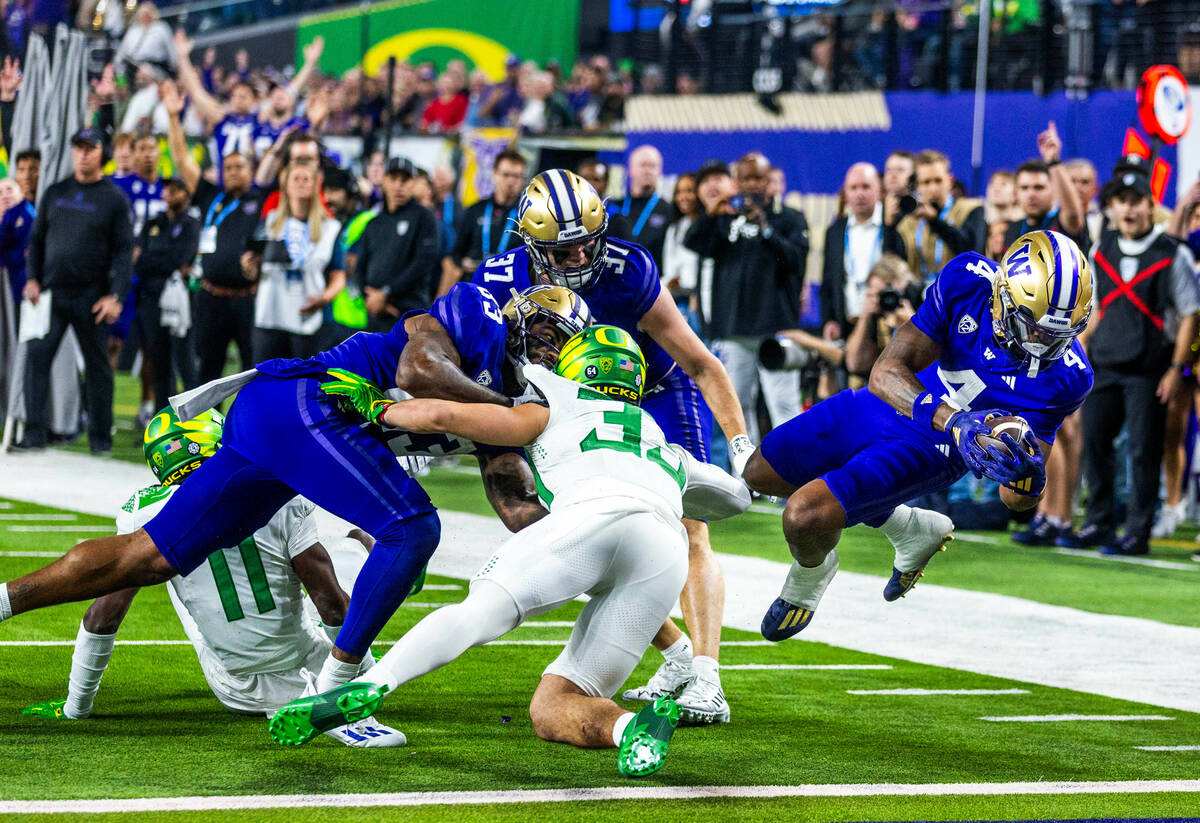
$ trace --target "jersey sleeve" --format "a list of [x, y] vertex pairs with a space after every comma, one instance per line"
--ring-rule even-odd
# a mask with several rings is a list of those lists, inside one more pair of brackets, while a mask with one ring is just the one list
[[661, 291], [661, 282], [657, 265], [645, 249], [635, 244], [630, 244], [631, 250], [626, 260], [626, 265], [633, 268], [635, 275], [632, 279], [632, 303], [635, 315], [640, 319], [652, 308]]
[[285, 542], [288, 558], [294, 558], [306, 551], [319, 541], [315, 518], [315, 505], [302, 496], [298, 496], [285, 505]]
[[491, 293], [481, 287], [468, 283], [459, 283], [454, 285], [448, 293], [434, 302], [429, 312], [446, 330], [460, 355], [465, 372], [474, 377], [478, 369], [501, 365], [497, 356], [502, 355], [505, 327], [503, 316], [499, 305]]
[[996, 273], [995, 264], [979, 254], [968, 252], [957, 256], [947, 264], [926, 291], [923, 300], [912, 318], [912, 324], [942, 347], [948, 344], [956, 319], [956, 310], [981, 290], [991, 291], [992, 279]]

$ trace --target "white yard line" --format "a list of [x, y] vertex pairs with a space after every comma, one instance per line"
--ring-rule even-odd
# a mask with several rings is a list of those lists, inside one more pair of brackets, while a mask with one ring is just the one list
[[30, 525], [14, 525], [6, 527], [8, 531], [24, 533], [100, 533], [115, 534], [114, 526], [93, 525], [50, 526]]
[[[809, 670], [832, 671], [842, 670], [851, 671], [882, 670], [890, 670], [894, 668], [890, 665], [884, 664], [731, 664], [721, 665], [721, 671], [740, 670], [754, 671], [763, 670]], [[730, 645], [728, 642], [721, 645]]]
[[21, 551], [0, 551], [0, 557], [32, 557], [55, 558], [61, 557], [64, 552], [44, 551]]
[[1200, 565], [1192, 562], [1184, 562], [1168, 561], [1144, 557], [1131, 557], [1108, 555], [1102, 555], [1093, 549], [1074, 549], [1058, 547], [1051, 549], [1053, 553], [1070, 556], [1085, 557], [1106, 562], [1117, 562], [1158, 568], [1187, 571], [1191, 572], [1200, 571]]
[[934, 689], [912, 688], [897, 688], [895, 689], [863, 690], [846, 690], [846, 694], [861, 695], [892, 696], [906, 696], [973, 695], [1020, 695], [1031, 694], [1029, 690], [1015, 688], [1011, 689]]
[[1102, 722], [1153, 721], [1170, 721], [1176, 718], [1159, 715], [1093, 715], [1071, 714], [1053, 715], [996, 716], [984, 716], [977, 719], [992, 722], [1026, 722], [1030, 723], [1087, 721]]
[[1140, 750], [1154, 752], [1196, 751], [1200, 751], [1200, 745], [1179, 745], [1175, 746], [1134, 746], [1133, 748]]
[[[1009, 596], [934, 586], [940, 564], [953, 562], [953, 548], [930, 564], [926, 579], [901, 601], [887, 604], [881, 595], [891, 558], [881, 558], [879, 576], [840, 571], [830, 586], [811, 625], [794, 642], [814, 641], [882, 656], [1139, 702], [1163, 708], [1200, 712], [1200, 691], [1195, 688], [1194, 673], [1200, 670], [1200, 629], [1051, 605]], [[112, 516], [134, 490], [152, 482], [148, 469], [131, 464], [54, 451], [40, 455], [0, 455], [0, 495], [88, 513]], [[442, 541], [429, 566], [432, 574], [469, 579], [510, 535], [496, 518], [442, 510]], [[757, 558], [718, 554], [726, 582], [725, 626], [757, 633], [763, 614], [785, 576], [788, 564]], [[320, 511], [318, 520], [322, 535], [345, 534], [346, 523]], [[516, 645], [553, 645], [558, 641], [511, 641], [500, 642]], [[722, 645], [771, 646], [766, 640], [728, 643]]]
[[[74, 646], [75, 640], [49, 640], [27, 641], [0, 641], [0, 647], [37, 647]], [[187, 640], [116, 640], [115, 645], [136, 646], [158, 646], [193, 645]]]
[[46, 513], [42, 514], [30, 513], [18, 513], [14, 514], [0, 514], [0, 521], [74, 521], [78, 519], [78, 515], [67, 513]]
[[922, 784], [817, 784], [782, 786], [629, 786], [535, 790], [422, 792], [363, 794], [211, 796], [75, 800], [0, 801], [0, 814], [113, 813], [230, 810], [326, 807], [376, 807], [573, 802], [635, 800], [678, 800], [731, 798], [852, 797], [896, 796], [975, 796], [1188, 793], [1200, 792], [1200, 780], [1160, 780], [1156, 781], [962, 783]]
[[425, 584], [422, 590], [431, 591], [460, 591], [464, 588], [462, 585], [454, 584]]

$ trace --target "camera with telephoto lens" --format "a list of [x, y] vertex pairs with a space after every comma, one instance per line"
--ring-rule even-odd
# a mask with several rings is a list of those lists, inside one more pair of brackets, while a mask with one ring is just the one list
[[787, 370], [798, 370], [807, 368], [817, 363], [820, 359], [818, 353], [804, 347], [785, 337], [777, 336], [764, 339], [759, 347], [758, 355], [759, 363], [765, 368], [772, 371]]
[[896, 310], [900, 305], [904, 295], [898, 290], [890, 287], [880, 291], [878, 297], [879, 313], [886, 314]]

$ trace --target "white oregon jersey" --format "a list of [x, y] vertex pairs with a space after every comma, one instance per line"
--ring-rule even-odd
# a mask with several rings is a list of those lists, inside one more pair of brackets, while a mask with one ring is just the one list
[[[230, 675], [241, 676], [297, 669], [312, 646], [311, 621], [302, 608], [302, 589], [290, 560], [319, 541], [313, 514], [316, 506], [298, 495], [281, 508], [267, 524], [238, 545], [214, 552], [205, 563], [186, 576], [177, 575], [168, 582], [199, 629], [206, 645], [214, 652]], [[178, 486], [154, 486], [140, 490], [129, 499], [116, 518], [117, 532], [123, 534], [138, 530], [161, 510]]]
[[525, 365], [522, 373], [547, 399], [550, 415], [546, 430], [526, 449], [536, 478], [539, 496], [551, 511], [562, 506], [615, 495], [643, 502], [646, 510], [658, 511], [671, 520], [682, 517], [682, 490], [686, 483], [685, 469], [678, 455], [668, 447], [665, 436], [649, 414], [637, 407], [606, 396], [579, 383], [560, 377], [540, 366]]

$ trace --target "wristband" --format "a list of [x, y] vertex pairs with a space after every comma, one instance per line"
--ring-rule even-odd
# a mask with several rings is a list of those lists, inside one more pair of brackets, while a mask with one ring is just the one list
[[915, 398], [912, 409], [912, 418], [915, 423], [924, 428], [934, 429], [933, 421], [940, 404], [931, 392], [925, 390]]

